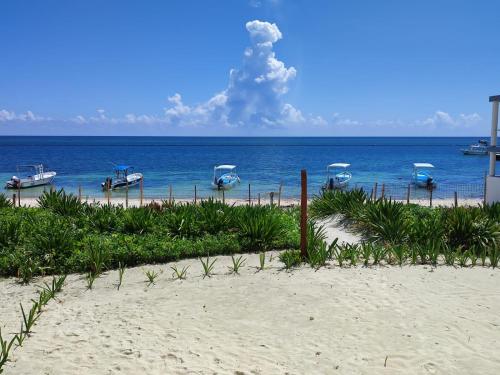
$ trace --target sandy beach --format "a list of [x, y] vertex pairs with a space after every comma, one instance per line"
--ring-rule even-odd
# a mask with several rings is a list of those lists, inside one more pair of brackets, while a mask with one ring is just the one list
[[[257, 272], [258, 255], [243, 255], [248, 260], [240, 275], [228, 275], [229, 257], [218, 257], [213, 278], [201, 278], [202, 269], [199, 260], [185, 260], [177, 264], [190, 266], [187, 280], [173, 281], [169, 264], [138, 267], [126, 270], [122, 287], [117, 291], [117, 271], [107, 272], [95, 282], [93, 290], [87, 290], [83, 275], [70, 275], [62, 292], [48, 304], [32, 334], [21, 348], [14, 349], [5, 374], [110, 374], [114, 373], [183, 374], [324, 374], [328, 373], [451, 374], [494, 374], [500, 367], [498, 348], [500, 341], [500, 296], [497, 288], [500, 271], [481, 267], [465, 268], [418, 266], [365, 268], [361, 267], [343, 268], [332, 265], [316, 271], [306, 265], [289, 273], [283, 270], [275, 252], [273, 258], [264, 271]], [[0, 282], [1, 300], [9, 302], [0, 304], [2, 331], [12, 334], [20, 323], [19, 302], [27, 303], [35, 293], [35, 285], [21, 286], [12, 279], [5, 279]], [[162, 272], [155, 285], [147, 286], [145, 272], [151, 268]]]

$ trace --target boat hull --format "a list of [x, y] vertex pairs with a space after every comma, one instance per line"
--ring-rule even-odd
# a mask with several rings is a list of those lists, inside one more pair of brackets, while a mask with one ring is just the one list
[[488, 155], [488, 151], [486, 150], [473, 150], [463, 149], [462, 152], [464, 155], [468, 155], [483, 156]]
[[45, 172], [40, 174], [39, 174], [26, 178], [18, 178], [14, 176], [8, 181], [6, 183], [5, 187], [8, 189], [23, 189], [41, 186], [48, 185], [52, 183], [56, 175], [56, 172]]
[[228, 190], [233, 188], [236, 184], [240, 182], [240, 178], [237, 176], [230, 174], [232, 175], [226, 174], [228, 175], [223, 175], [219, 177], [216, 181], [212, 182], [212, 188], [218, 190]]

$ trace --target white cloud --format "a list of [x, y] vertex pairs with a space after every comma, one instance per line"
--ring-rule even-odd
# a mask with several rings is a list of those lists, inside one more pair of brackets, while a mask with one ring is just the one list
[[25, 122], [46, 121], [52, 118], [39, 116], [34, 114], [33, 112], [28, 110], [24, 113], [16, 114], [14, 111], [10, 111], [3, 109], [0, 112], [0, 122], [5, 122], [9, 121], [14, 122], [16, 121], [21, 122]]
[[454, 117], [448, 113], [440, 110], [438, 110], [431, 116], [423, 120], [417, 120], [415, 125], [420, 125], [429, 126], [433, 128], [438, 127], [444, 127], [442, 126], [453, 128], [471, 127], [480, 123], [482, 119], [480, 115], [476, 113], [468, 114], [460, 114]]

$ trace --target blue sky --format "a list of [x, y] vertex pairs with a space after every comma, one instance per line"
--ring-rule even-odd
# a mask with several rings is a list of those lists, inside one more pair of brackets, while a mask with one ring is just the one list
[[0, 3], [0, 41], [3, 52], [0, 61], [0, 134], [89, 135], [342, 135], [485, 135], [489, 134], [490, 108], [487, 96], [500, 93], [500, 43], [495, 39], [498, 16], [488, 1], [299, 1], [276, 0], [206, 1], [21, 1], [7, 0]]

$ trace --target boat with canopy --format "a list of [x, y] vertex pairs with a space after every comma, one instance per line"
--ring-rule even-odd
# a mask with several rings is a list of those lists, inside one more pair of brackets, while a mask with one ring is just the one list
[[413, 179], [415, 186], [423, 188], [432, 189], [436, 187], [436, 184], [430, 170], [434, 168], [433, 164], [427, 163], [413, 163]]
[[136, 185], [140, 183], [143, 178], [142, 174], [137, 172], [135, 173], [130, 173], [133, 169], [133, 167], [128, 165], [115, 165], [114, 170], [115, 178], [107, 177], [105, 181], [101, 183], [102, 190], [112, 190], [131, 187]]
[[233, 165], [229, 165], [223, 164], [225, 165], [214, 166], [214, 172], [212, 184], [212, 188], [219, 190], [226, 190], [230, 189], [240, 182], [240, 179], [235, 170], [237, 166]]
[[479, 140], [478, 143], [470, 145], [469, 147], [465, 149], [461, 149], [462, 153], [465, 155], [488, 155], [488, 141], [486, 140]]
[[327, 175], [326, 180], [322, 187], [323, 190], [328, 190], [341, 189], [347, 187], [352, 178], [352, 173], [348, 170], [351, 164], [347, 163], [334, 163], [327, 166]]

